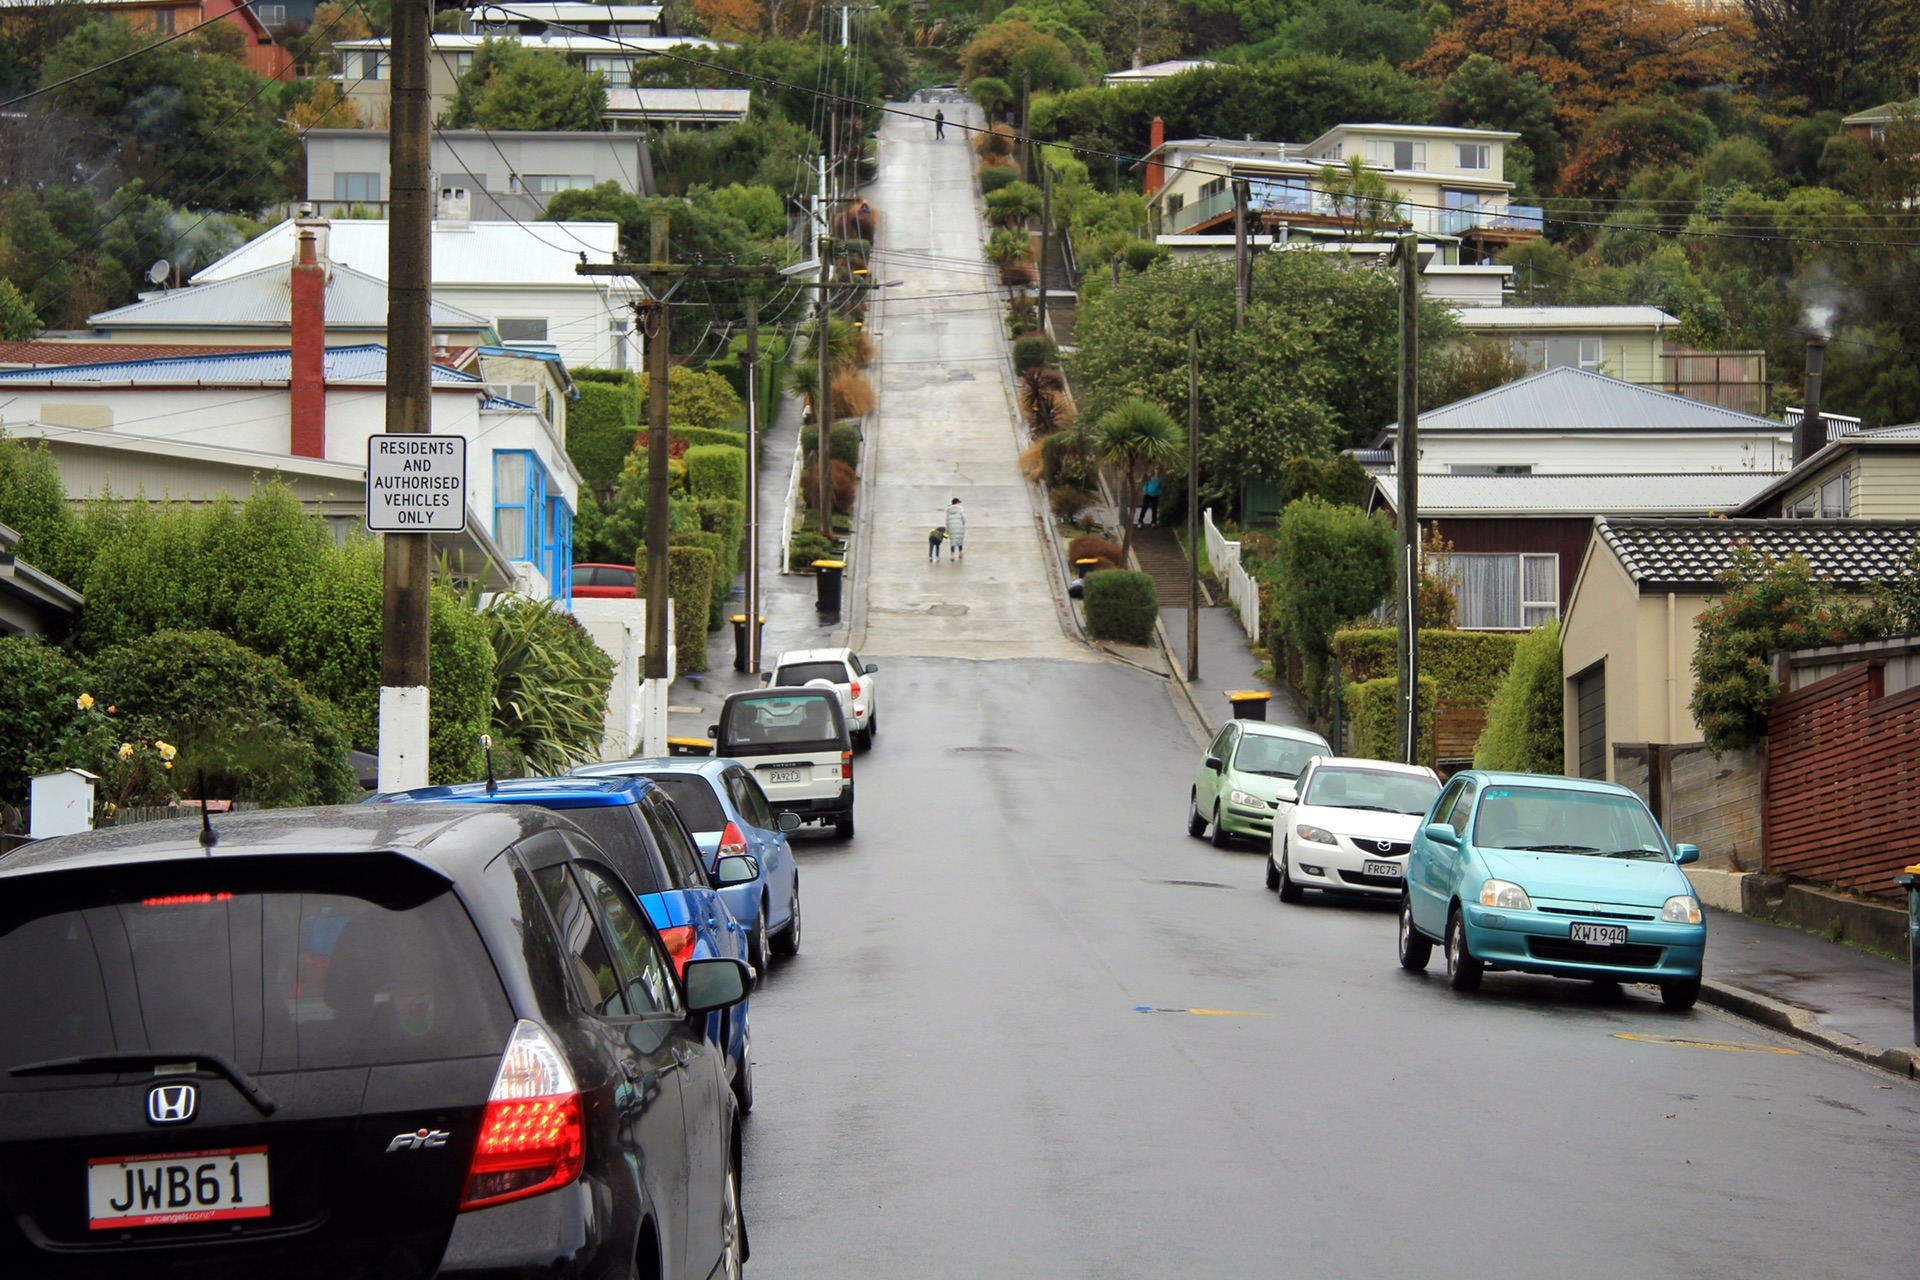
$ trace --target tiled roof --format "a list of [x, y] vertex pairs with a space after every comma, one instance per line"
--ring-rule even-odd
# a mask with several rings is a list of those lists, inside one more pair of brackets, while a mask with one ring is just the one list
[[[1649, 513], [1680, 515], [1732, 511], [1778, 477], [1778, 473], [1726, 472], [1651, 474], [1582, 474], [1486, 475], [1422, 474], [1419, 478], [1419, 504], [1421, 517], [1484, 515], [1577, 515]], [[1394, 508], [1397, 498], [1396, 476], [1388, 474], [1374, 478], [1386, 507]]]
[[[143, 327], [172, 328], [195, 326], [289, 330], [291, 323], [291, 262], [269, 264], [238, 275], [214, 279], [148, 296], [138, 302], [90, 316], [89, 323], [102, 330]], [[328, 329], [387, 329], [388, 295], [386, 281], [340, 263], [334, 263], [326, 290], [325, 318]], [[430, 301], [430, 318], [435, 330], [490, 330], [491, 319], [438, 300]]]
[[[291, 352], [284, 350], [250, 350], [232, 354], [129, 361], [50, 368], [0, 371], [0, 383], [51, 386], [177, 386], [182, 384], [219, 386], [288, 383], [291, 377]], [[385, 385], [387, 354], [385, 346], [374, 345], [328, 348], [325, 353], [324, 377], [329, 384]], [[432, 382], [438, 386], [481, 386], [481, 378], [436, 364], [431, 367]]]
[[1633, 580], [1643, 588], [1712, 587], [1732, 562], [1734, 547], [1745, 544], [1771, 560], [1800, 555], [1838, 589], [1856, 589], [1897, 576], [1910, 547], [1920, 535], [1920, 521], [1858, 520], [1768, 520], [1696, 518], [1602, 517], [1596, 521], [1595, 534], [1609, 547]]
[[77, 340], [71, 341], [0, 342], [0, 365], [17, 366], [93, 364], [105, 362], [200, 356], [271, 349], [257, 344], [220, 345], [120, 343]]
[[[1547, 432], [1650, 432], [1737, 431], [1769, 433], [1784, 438], [1790, 433], [1782, 423], [1713, 405], [1570, 366], [1549, 369], [1419, 415], [1419, 426], [1422, 433]], [[1391, 424], [1377, 437], [1376, 448], [1393, 438], [1398, 424]]]

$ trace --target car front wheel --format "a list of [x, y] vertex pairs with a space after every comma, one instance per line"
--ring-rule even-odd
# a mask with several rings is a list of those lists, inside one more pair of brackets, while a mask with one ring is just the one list
[[1211, 843], [1217, 849], [1230, 849], [1232, 842], [1232, 835], [1224, 826], [1222, 810], [1220, 805], [1216, 802], [1213, 815], [1211, 837]]
[[1408, 971], [1423, 972], [1431, 960], [1432, 942], [1415, 928], [1412, 918], [1410, 898], [1403, 895], [1398, 928], [1398, 955], [1401, 966]]
[[1197, 792], [1190, 791], [1189, 815], [1187, 821], [1187, 832], [1190, 837], [1200, 838], [1205, 832], [1207, 825], [1207, 821], [1199, 812], [1197, 805]]
[[722, 1246], [723, 1250], [719, 1275], [726, 1280], [742, 1280], [747, 1250], [744, 1217], [740, 1202], [739, 1175], [736, 1161], [729, 1156], [723, 1200]]
[[1296, 882], [1292, 881], [1290, 874], [1290, 865], [1286, 850], [1283, 845], [1278, 872], [1277, 891], [1280, 901], [1291, 904], [1297, 904], [1304, 901], [1304, 888]]
[[1459, 992], [1472, 992], [1480, 987], [1484, 971], [1484, 963], [1471, 955], [1466, 938], [1463, 913], [1456, 908], [1449, 919], [1445, 948], [1450, 986]]
[[796, 879], [791, 904], [788, 924], [771, 938], [772, 949], [777, 954], [788, 957], [799, 954], [802, 937], [802, 920], [800, 896]]
[[767, 923], [768, 907], [763, 897], [748, 939], [749, 962], [755, 970], [756, 984], [764, 979], [770, 960]]
[[1661, 994], [1663, 1003], [1667, 1008], [1682, 1011], [1690, 1009], [1696, 1004], [1701, 988], [1701, 979], [1695, 978], [1668, 982], [1661, 984]]
[[1266, 887], [1268, 891], [1277, 891], [1280, 886], [1279, 873], [1270, 851], [1266, 863]]

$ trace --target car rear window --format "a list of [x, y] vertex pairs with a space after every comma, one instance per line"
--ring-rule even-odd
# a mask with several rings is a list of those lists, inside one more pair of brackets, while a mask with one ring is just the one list
[[850, 678], [846, 664], [837, 660], [796, 663], [780, 667], [775, 674], [774, 683], [778, 685], [802, 686], [813, 680], [824, 679], [837, 684], [848, 683]]
[[622, 804], [562, 809], [558, 811], [586, 832], [603, 851], [637, 896], [662, 892], [668, 888], [668, 876], [659, 853], [651, 847], [641, 829], [635, 805]]
[[498, 976], [466, 910], [445, 882], [412, 874], [402, 895], [342, 884], [334, 874], [289, 884], [277, 868], [273, 885], [249, 884], [249, 874], [195, 876], [172, 891], [149, 874], [136, 894], [91, 888], [67, 875], [60, 890], [13, 903], [0, 924], [0, 974], [33, 976], [33, 981], [0, 981], [0, 1092], [24, 1084], [5, 1072], [16, 1065], [122, 1050], [220, 1054], [250, 1073], [358, 1067], [498, 1054], [514, 1022]]
[[725, 828], [727, 817], [706, 777], [697, 775], [660, 773], [647, 775], [673, 802], [690, 830], [697, 834], [719, 833]]
[[728, 703], [721, 724], [722, 754], [764, 754], [769, 752], [838, 749], [843, 732], [835, 714], [838, 708], [837, 695], [822, 690], [804, 693], [756, 695]]

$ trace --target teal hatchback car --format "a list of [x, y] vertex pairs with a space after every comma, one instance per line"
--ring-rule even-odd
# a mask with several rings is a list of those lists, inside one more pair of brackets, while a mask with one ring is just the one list
[[1460, 991], [1476, 990], [1487, 968], [1583, 979], [1658, 984], [1668, 1008], [1689, 1009], [1698, 998], [1706, 933], [1700, 904], [1680, 866], [1698, 860], [1697, 846], [1670, 844], [1644, 803], [1624, 786], [1565, 777], [1468, 771], [1454, 776], [1438, 797], [1412, 843], [1397, 935], [1400, 964], [1410, 970], [1425, 970], [1435, 944], [1443, 947], [1451, 986]]

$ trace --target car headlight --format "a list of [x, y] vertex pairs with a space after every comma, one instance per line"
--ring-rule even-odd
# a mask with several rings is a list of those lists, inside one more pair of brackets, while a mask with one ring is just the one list
[[1661, 921], [1671, 923], [1698, 924], [1702, 922], [1702, 913], [1698, 900], [1691, 895], [1677, 895], [1667, 899], [1662, 908]]
[[1513, 883], [1495, 879], [1488, 879], [1482, 885], [1479, 898], [1480, 905], [1515, 910], [1531, 910], [1531, 901], [1524, 889]]
[[1268, 802], [1262, 798], [1239, 790], [1230, 790], [1229, 798], [1232, 803], [1254, 809], [1264, 809], [1268, 808]]
[[1308, 842], [1326, 845], [1336, 845], [1336, 839], [1333, 834], [1324, 829], [1308, 825], [1301, 825], [1296, 828], [1296, 832], [1301, 839]]

